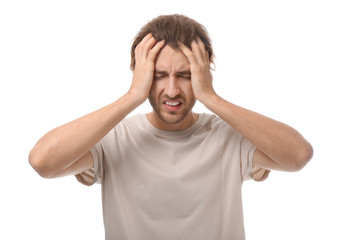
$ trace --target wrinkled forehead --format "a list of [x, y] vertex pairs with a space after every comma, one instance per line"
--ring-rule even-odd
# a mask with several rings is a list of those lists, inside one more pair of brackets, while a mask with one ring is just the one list
[[179, 71], [189, 71], [190, 69], [190, 64], [187, 58], [180, 49], [169, 47], [171, 46], [165, 45], [158, 54], [158, 55], [155, 61], [155, 69], [158, 71], [168, 71], [172, 70]]

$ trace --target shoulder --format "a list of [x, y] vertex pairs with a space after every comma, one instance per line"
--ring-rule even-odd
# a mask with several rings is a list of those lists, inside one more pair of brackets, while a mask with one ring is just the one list
[[236, 137], [240, 137], [241, 135], [227, 123], [222, 119], [216, 115], [214, 114], [208, 114], [204, 113], [199, 116], [199, 118], [202, 127], [199, 130], [201, 129], [207, 131], [205, 132], [210, 132], [217, 135], [217, 136], [232, 137], [230, 136]]
[[135, 130], [138, 129], [141, 124], [141, 114], [136, 115], [125, 118], [119, 122], [116, 126], [107, 133], [101, 141], [103, 144], [107, 144], [114, 143], [124, 140], [134, 133]]
[[229, 124], [215, 114], [209, 114], [203, 113], [202, 116], [202, 123], [203, 125], [215, 130], [228, 131], [233, 132], [237, 132], [236, 130], [232, 128]]
[[141, 125], [144, 121], [144, 114], [135, 114], [137, 115], [132, 115], [134, 116], [127, 117], [122, 120], [115, 126], [113, 130], [115, 130], [127, 128], [132, 128], [141, 126]]
[[199, 120], [201, 123], [201, 125], [206, 126], [213, 128], [213, 127], [217, 127], [225, 122], [220, 118], [217, 115], [213, 114], [201, 113], [203, 114], [199, 114]]

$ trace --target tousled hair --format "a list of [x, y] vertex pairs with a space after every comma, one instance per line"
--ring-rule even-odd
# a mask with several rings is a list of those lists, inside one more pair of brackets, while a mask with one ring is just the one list
[[131, 62], [130, 67], [133, 71], [135, 68], [135, 48], [147, 34], [151, 33], [154, 38], [158, 41], [165, 40], [167, 45], [175, 49], [179, 49], [178, 42], [182, 43], [191, 50], [191, 42], [199, 37], [204, 44], [205, 48], [209, 55], [210, 64], [214, 66], [214, 55], [210, 39], [208, 35], [207, 31], [204, 26], [192, 19], [183, 15], [175, 14], [173, 15], [162, 15], [156, 18], [144, 25], [134, 39], [131, 49]]

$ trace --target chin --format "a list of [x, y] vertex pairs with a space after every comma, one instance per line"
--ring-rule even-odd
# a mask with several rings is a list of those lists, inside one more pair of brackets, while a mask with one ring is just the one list
[[167, 113], [161, 112], [156, 112], [158, 116], [164, 123], [169, 124], [177, 124], [184, 120], [184, 119], [188, 113], [180, 112], [181, 113], [169, 112], [165, 112]]
[[179, 110], [174, 112], [170, 111], [169, 110], [164, 108], [162, 104], [160, 102], [162, 101], [157, 102], [151, 94], [148, 99], [153, 109], [153, 111], [159, 120], [166, 124], [172, 125], [181, 123], [188, 115], [192, 110], [192, 108], [195, 104], [195, 98], [192, 98], [189, 102], [191, 103], [187, 105], [185, 100], [183, 103], [184, 105]]

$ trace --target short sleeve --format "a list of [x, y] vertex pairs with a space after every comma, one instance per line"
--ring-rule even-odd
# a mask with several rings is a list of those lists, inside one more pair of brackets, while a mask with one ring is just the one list
[[262, 181], [266, 180], [270, 172], [270, 170], [258, 167], [259, 166], [253, 165], [252, 166], [252, 179], [254, 179], [256, 181]]
[[245, 138], [243, 136], [239, 135], [241, 139], [240, 140], [240, 154], [241, 172], [242, 178], [243, 180], [247, 180], [252, 179], [252, 162], [253, 156], [256, 150], [256, 147], [249, 141]]
[[95, 183], [101, 183], [102, 173], [102, 163], [104, 154], [103, 149], [101, 142], [99, 142], [92, 148], [90, 150], [94, 163], [94, 167], [76, 175], [77, 180], [81, 183], [85, 185], [90, 186], [94, 184]]
[[270, 172], [270, 170], [261, 168], [254, 165], [253, 162], [253, 157], [256, 150], [256, 147], [249, 141], [245, 138], [241, 136], [241, 163], [242, 179], [247, 180], [252, 179], [256, 181], [264, 181], [268, 176]]

